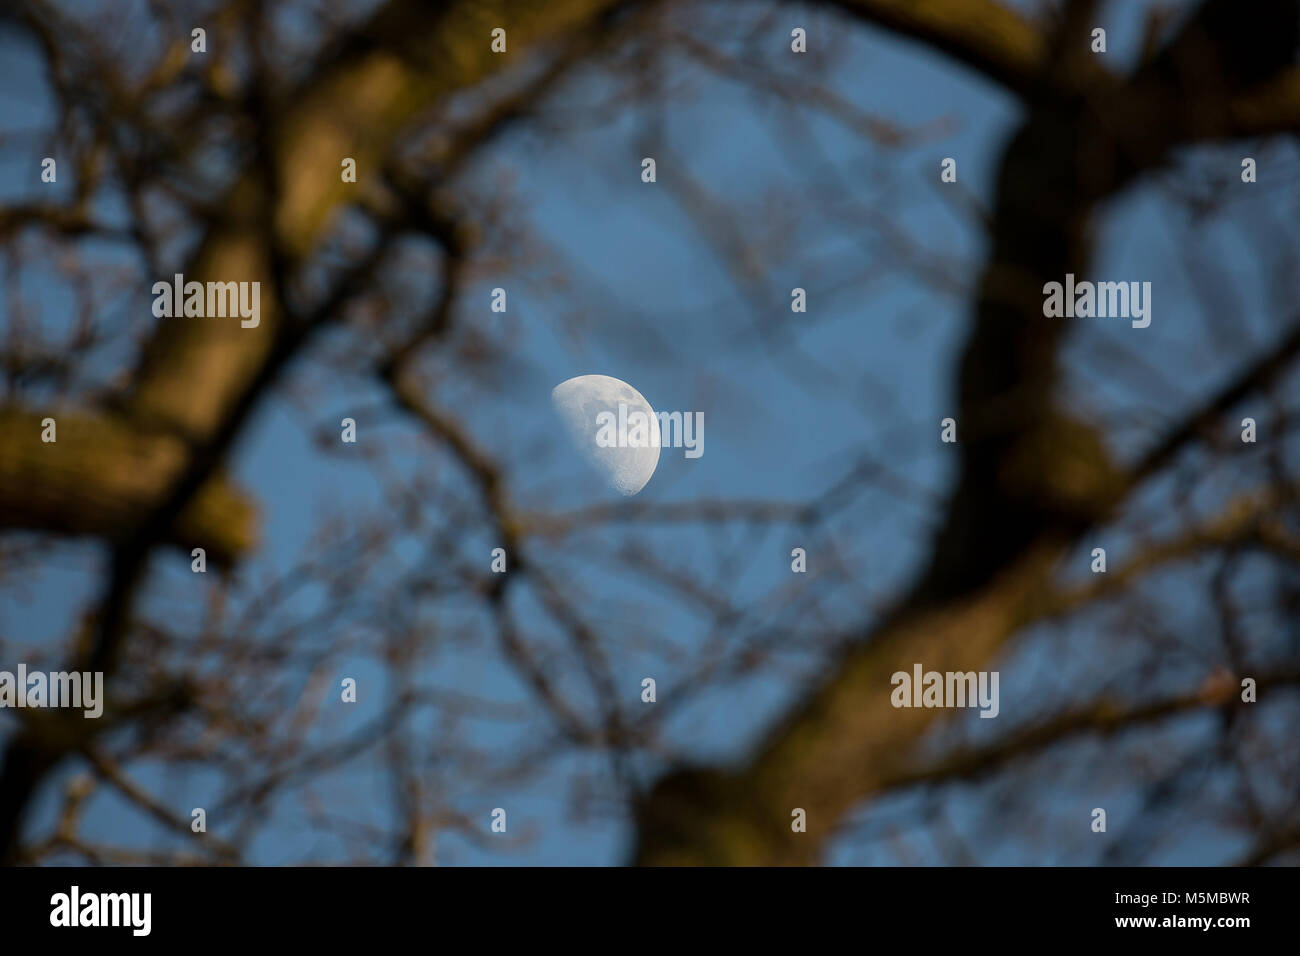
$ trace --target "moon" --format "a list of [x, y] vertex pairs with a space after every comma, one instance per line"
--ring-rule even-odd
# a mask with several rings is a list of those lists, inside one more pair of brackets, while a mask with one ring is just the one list
[[[554, 388], [551, 394], [553, 404], [576, 448], [609, 486], [624, 496], [634, 496], [646, 485], [655, 472], [660, 454], [658, 420], [651, 406], [641, 394], [627, 382], [605, 375], [589, 374], [568, 379]], [[647, 416], [651, 440], [645, 447], [603, 447], [597, 443], [598, 424], [596, 419], [601, 412], [609, 412], [618, 419], [620, 404], [626, 405], [628, 415], [639, 410]]]

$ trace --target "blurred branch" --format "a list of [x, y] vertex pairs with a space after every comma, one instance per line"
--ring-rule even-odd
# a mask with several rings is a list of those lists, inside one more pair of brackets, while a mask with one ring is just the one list
[[1046, 64], [1049, 46], [1046, 33], [1009, 6], [992, 0], [830, 0], [830, 4], [865, 22], [921, 42], [948, 55], [1021, 96], [1032, 95], [1039, 76]]
[[[226, 195], [197, 252], [184, 269], [187, 280], [262, 282], [260, 324], [248, 329], [235, 322], [162, 320], [144, 351], [130, 391], [118, 404], [122, 419], [146, 433], [184, 439], [190, 453], [155, 475], [155, 495], [116, 536], [112, 568], [99, 612], [95, 637], [73, 663], [111, 672], [128, 623], [130, 605], [153, 545], [173, 528], [220, 462], [261, 397], [312, 334], [368, 279], [393, 234], [387, 231], [314, 311], [296, 317], [289, 310], [288, 271], [318, 246], [350, 192], [339, 176], [341, 158], [351, 155], [362, 171], [378, 172], [403, 125], [433, 101], [483, 80], [525, 51], [614, 8], [608, 0], [569, 0], [510, 13], [510, 56], [492, 53], [489, 32], [505, 18], [505, 4], [459, 3], [435, 7], [390, 0], [359, 33], [365, 42], [350, 44], [317, 70], [279, 114], [260, 116], [267, 135], [260, 153]], [[66, 742], [23, 738], [9, 743], [0, 771], [0, 861], [15, 857], [23, 813], [38, 782], [69, 752]], [[45, 469], [56, 455], [24, 455], [23, 480], [45, 484]], [[25, 486], [10, 513], [27, 508]], [[166, 452], [148, 448], [139, 454], [169, 460]], [[264, 102], [249, 103], [255, 113], [264, 112]], [[468, 35], [482, 38], [477, 45], [463, 42]], [[39, 442], [36, 430], [24, 442]]]
[[94, 748], [84, 747], [81, 752], [100, 778], [108, 783], [130, 802], [168, 829], [196, 841], [220, 860], [227, 863], [237, 863], [241, 860], [238, 850], [208, 832], [195, 832], [191, 826], [191, 821], [174, 813], [156, 800], [127, 776], [121, 767], [110, 757]]
[[1188, 529], [1173, 538], [1144, 546], [1121, 565], [1095, 577], [1087, 584], [1067, 591], [1054, 591], [1043, 600], [1042, 617], [1058, 616], [1095, 603], [1130, 587], [1145, 574], [1174, 562], [1193, 559], [1212, 549], [1234, 549], [1251, 543], [1279, 554], [1289, 554], [1300, 559], [1300, 551], [1295, 540], [1285, 532], [1280, 516], [1282, 508], [1296, 501], [1296, 491], [1288, 488], [1267, 488], [1254, 495], [1244, 495], [1228, 503], [1214, 519]]
[[[945, 754], [934, 762], [902, 769], [895, 776], [882, 780], [881, 791], [925, 784], [977, 779], [998, 772], [1008, 762], [1038, 754], [1060, 743], [1082, 735], [1109, 736], [1159, 722], [1171, 717], [1239, 703], [1240, 686], [1236, 676], [1219, 677], [1214, 676], [1190, 692], [1151, 703], [1132, 705], [1102, 699], [1058, 714], [1040, 724], [1021, 729], [990, 744], [961, 748]], [[1255, 679], [1258, 691], [1300, 686], [1300, 670], [1280, 669], [1242, 674]]]
[[[1055, 81], [1059, 90], [1093, 83], [1096, 102], [1035, 99], [1001, 159], [991, 245], [958, 377], [962, 469], [928, 565], [893, 611], [785, 715], [747, 763], [734, 772], [685, 768], [667, 775], [639, 802], [637, 861], [644, 864], [812, 863], [840, 819], [890, 777], [935, 718], [923, 709], [893, 709], [889, 699], [890, 675], [923, 661], [927, 669], [962, 672], [982, 669], [1029, 618], [1061, 557], [1085, 530], [1106, 516], [1128, 490], [1093, 427], [1060, 410], [1057, 404], [1058, 350], [1071, 323], [1042, 316], [1042, 287], [1066, 274], [1086, 272], [1091, 250], [1089, 222], [1098, 204], [1162, 161], [1175, 145], [1221, 133], [1219, 104], [1289, 65], [1296, 42], [1296, 3], [1269, 3], [1260, 18], [1241, 18], [1221, 0], [1205, 0], [1161, 53], [1117, 90], [1072, 55]], [[1068, 19], [1057, 42], [1084, 44], [1081, 24]], [[795, 806], [807, 810], [807, 833], [791, 834], [788, 815]], [[948, 3], [919, 6], [965, 21]], [[1004, 48], [987, 39], [985, 60]]]
[[[179, 438], [143, 434], [119, 416], [88, 417], [82, 412], [47, 412], [57, 422], [57, 442], [41, 442], [43, 414], [0, 407], [0, 442], [11, 451], [0, 459], [0, 527], [53, 531], [75, 535], [97, 535], [115, 541], [133, 529], [143, 514], [158, 501], [184, 468], [188, 450]], [[214, 563], [227, 566], [248, 552], [256, 544], [257, 516], [244, 492], [219, 475], [205, 482], [164, 534], [169, 541], [186, 551], [201, 546]]]

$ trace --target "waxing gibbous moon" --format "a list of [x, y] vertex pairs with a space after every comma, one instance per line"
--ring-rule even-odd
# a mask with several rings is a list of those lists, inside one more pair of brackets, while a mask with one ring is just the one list
[[[659, 458], [659, 423], [651, 406], [637, 390], [624, 381], [605, 375], [589, 374], [568, 379], [554, 388], [551, 394], [552, 401], [573, 443], [588, 462], [614, 490], [625, 496], [635, 495], [646, 485], [655, 472]], [[596, 439], [601, 427], [596, 418], [603, 412], [609, 412], [618, 422], [621, 404], [626, 407], [625, 416], [638, 410], [648, 418], [650, 442], [640, 447], [602, 447]]]

